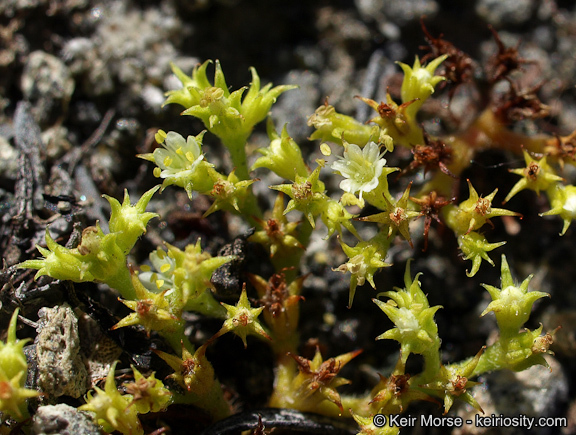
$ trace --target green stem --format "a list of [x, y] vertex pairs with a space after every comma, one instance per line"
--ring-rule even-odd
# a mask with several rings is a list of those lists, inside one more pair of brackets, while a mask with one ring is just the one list
[[178, 355], [182, 352], [182, 346], [187, 349], [190, 353], [194, 354], [194, 347], [187, 337], [184, 333], [184, 324], [181, 320], [177, 331], [169, 333], [165, 332], [158, 332], [166, 341]]
[[216, 421], [223, 419], [231, 415], [231, 411], [229, 405], [224, 397], [223, 392], [218, 379], [214, 379], [209, 391], [205, 394], [199, 395], [193, 393], [185, 394], [173, 393], [174, 401], [173, 403], [182, 404], [190, 404], [198, 407], [206, 411]]
[[118, 269], [117, 273], [104, 281], [110, 287], [118, 291], [123, 299], [132, 301], [137, 299], [136, 293], [132, 281], [130, 271], [124, 261], [124, 265]]
[[210, 290], [206, 288], [200, 295], [186, 303], [183, 309], [185, 311], [194, 311], [212, 318], [225, 319], [227, 318], [227, 313], [224, 307], [219, 302], [214, 299]]
[[[235, 173], [238, 178], [242, 180], [249, 180], [250, 178], [249, 169], [247, 163], [247, 158], [245, 146], [249, 135], [237, 135], [232, 138], [233, 139], [220, 137], [223, 143], [230, 153], [231, 159], [235, 169]], [[243, 206], [242, 214], [244, 215], [251, 225], [256, 224], [252, 217], [262, 218], [263, 214], [255, 196], [250, 189], [250, 195], [247, 196]]]
[[271, 260], [277, 273], [283, 270], [287, 283], [291, 282], [296, 279], [299, 273], [299, 267], [301, 259], [305, 252], [310, 240], [313, 229], [307, 219], [304, 219], [300, 224], [298, 228], [298, 241], [303, 245], [304, 249], [294, 248], [287, 248], [276, 254]]
[[[504, 352], [501, 341], [500, 340], [493, 345], [487, 348], [482, 355], [477, 366], [475, 368], [471, 377], [503, 368], [502, 361], [502, 356]], [[468, 358], [467, 360], [463, 361], [458, 364], [459, 366], [463, 367], [474, 358]]]
[[[514, 337], [508, 334], [504, 335], [501, 334], [497, 342], [486, 348], [486, 349], [481, 356], [477, 365], [470, 377], [477, 376], [484, 373], [511, 367], [507, 362], [506, 357], [508, 351], [509, 345]], [[470, 357], [465, 360], [455, 364], [450, 365], [450, 367], [454, 367], [454, 366], [462, 368], [466, 366], [474, 357]], [[515, 337], [519, 336], [517, 333]]]
[[244, 180], [250, 179], [249, 175], [249, 171], [247, 163], [247, 158], [245, 146], [247, 141], [247, 137], [243, 136], [235, 136], [231, 139], [227, 138], [221, 138], [221, 139], [228, 150], [229, 150], [232, 161], [235, 168], [235, 173], [239, 179]]
[[437, 337], [435, 345], [425, 352], [422, 355], [424, 359], [424, 370], [419, 374], [412, 379], [412, 385], [416, 385], [427, 384], [431, 382], [436, 379], [440, 371], [441, 366], [440, 353], [439, 351], [440, 345], [439, 339]]

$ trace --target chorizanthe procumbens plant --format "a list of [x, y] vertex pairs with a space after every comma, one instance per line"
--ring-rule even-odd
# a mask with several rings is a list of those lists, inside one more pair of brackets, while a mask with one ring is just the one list
[[[67, 248], [57, 243], [46, 228], [45, 246], [37, 246], [41, 257], [23, 262], [18, 267], [38, 270], [37, 274], [74, 282], [98, 282], [118, 292], [121, 302], [132, 311], [112, 328], [137, 327], [166, 341], [171, 351], [154, 351], [174, 371], [165, 382], [132, 368], [134, 381], [119, 388], [114, 378], [116, 364], [111, 367], [103, 389], [95, 387], [80, 409], [89, 412], [104, 431], [143, 434], [139, 415], [163, 411], [176, 403], [200, 407], [212, 421], [224, 419], [236, 411], [222, 386], [207, 355], [208, 347], [226, 333], [236, 334], [247, 347], [255, 338], [270, 346], [275, 360], [275, 380], [269, 406], [347, 419], [362, 434], [397, 434], [401, 429], [395, 425], [374, 425], [373, 416], [403, 413], [413, 401], [437, 401], [447, 414], [458, 399], [483, 412], [474, 395], [475, 378], [484, 373], [501, 369], [522, 370], [534, 365], [545, 365], [553, 333], [525, 328], [535, 303], [548, 294], [529, 288], [531, 276], [517, 284], [504, 254], [501, 258], [501, 288], [485, 284], [491, 299], [481, 316], [494, 315], [500, 332], [497, 338], [463, 361], [444, 364], [436, 317], [442, 315], [442, 306], [431, 306], [419, 279], [406, 264], [403, 288], [382, 288], [376, 279], [379, 270], [391, 266], [387, 257], [393, 243], [413, 244], [415, 221], [423, 219], [425, 249], [431, 224], [441, 221], [453, 234], [469, 276], [480, 273], [483, 261], [495, 265], [491, 253], [506, 242], [491, 240], [489, 225], [499, 217], [519, 217], [518, 212], [494, 206], [497, 190], [482, 193], [467, 179], [468, 195], [463, 199], [454, 196], [463, 173], [477, 153], [492, 148], [506, 149], [525, 159], [525, 167], [509, 171], [519, 179], [505, 197], [505, 203], [525, 188], [547, 196], [551, 207], [543, 216], [558, 215], [564, 223], [559, 232], [564, 236], [576, 214], [576, 187], [567, 183], [558, 173], [564, 165], [576, 165], [573, 152], [575, 136], [527, 136], [512, 129], [517, 107], [538, 97], [518, 92], [514, 85], [505, 104], [495, 98], [465, 129], [445, 137], [427, 133], [418, 119], [419, 111], [451, 71], [450, 84], [460, 84], [452, 66], [461, 53], [445, 40], [424, 60], [417, 57], [412, 65], [398, 63], [404, 75], [399, 102], [388, 93], [384, 102], [361, 98], [375, 113], [369, 123], [361, 123], [325, 102], [308, 119], [323, 158], [307, 163], [301, 148], [289, 135], [289, 125], [278, 130], [268, 115], [277, 98], [296, 87], [263, 85], [254, 67], [250, 85], [231, 92], [219, 62], [215, 61], [213, 81], [208, 76], [211, 60], [196, 67], [189, 76], [173, 64], [173, 71], [183, 87], [168, 93], [165, 104], [179, 104], [183, 115], [198, 118], [206, 129], [193, 136], [159, 130], [156, 135], [157, 149], [138, 157], [150, 162], [153, 173], [160, 183], [133, 204], [127, 192], [122, 203], [106, 196], [112, 209], [106, 234], [98, 223], [85, 229], [78, 247]], [[354, 299], [367, 297], [364, 283], [381, 292], [372, 300], [393, 325], [374, 339], [398, 341], [400, 352], [395, 368], [363, 395], [342, 394], [340, 387], [350, 382], [339, 373], [347, 365], [353, 365], [361, 350], [325, 357], [318, 348], [312, 359], [302, 356], [298, 326], [305, 278], [300, 275], [300, 264], [315, 230], [327, 239], [337, 237], [346, 261], [331, 267], [350, 278], [348, 306], [354, 311]], [[149, 265], [128, 265], [128, 255], [157, 214], [145, 211], [152, 197], [169, 188], [183, 188], [189, 198], [205, 194], [212, 203], [205, 216], [218, 212], [237, 214], [254, 228], [247, 242], [263, 245], [275, 270], [271, 277], [245, 273], [246, 284], [236, 303], [219, 302], [211, 279], [217, 268], [237, 260], [237, 255], [213, 256], [203, 250], [200, 240], [181, 249], [166, 243], [149, 253]], [[0, 408], [5, 416], [20, 420], [27, 418], [26, 399], [38, 394], [22, 387], [27, 367], [22, 354], [23, 342], [15, 339], [15, 313], [6, 342], [0, 346]], [[186, 332], [186, 315], [190, 312], [222, 322], [221, 329], [201, 346], [194, 346]], [[271, 172], [284, 181], [270, 186], [276, 198], [272, 210], [262, 210], [253, 188], [259, 180], [252, 175], [254, 170]], [[218, 167], [205, 152], [204, 140], [209, 134], [219, 138], [229, 153], [234, 168]], [[247, 144], [255, 126], [265, 120], [270, 145], [257, 149], [251, 167], [248, 163]], [[513, 80], [508, 64], [489, 70], [482, 91], [490, 94], [498, 83]], [[389, 157], [402, 148], [408, 149], [413, 160], [403, 168], [388, 166]], [[411, 373], [406, 364], [411, 355], [419, 355], [423, 361], [421, 373]], [[398, 179], [416, 175], [425, 178], [417, 189], [411, 181], [398, 188]], [[336, 176], [339, 191], [329, 191], [324, 181], [328, 175]], [[528, 112], [523, 105], [523, 116], [541, 116], [540, 111]], [[250, 298], [246, 286], [251, 286], [258, 298]]]

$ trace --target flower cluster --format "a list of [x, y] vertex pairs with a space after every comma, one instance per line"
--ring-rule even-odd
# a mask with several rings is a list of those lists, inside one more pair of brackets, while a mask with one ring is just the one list
[[393, 292], [386, 292], [381, 294], [390, 298], [386, 303], [377, 299], [373, 300], [395, 325], [393, 329], [389, 330], [377, 337], [377, 339], [392, 339], [398, 341], [401, 345], [401, 357], [404, 364], [411, 353], [422, 354], [437, 351], [440, 345], [437, 326], [433, 318], [436, 312], [443, 307], [439, 306], [430, 307], [427, 299], [421, 288], [418, 280], [419, 274], [413, 280], [410, 275], [410, 267], [408, 262], [404, 278], [406, 288]]
[[40, 392], [26, 388], [25, 385], [28, 366], [26, 358], [23, 348], [29, 340], [18, 340], [16, 337], [16, 325], [19, 311], [17, 308], [12, 315], [8, 329], [6, 342], [0, 342], [0, 411], [7, 416], [9, 416], [19, 421], [26, 419], [29, 415], [27, 405], [27, 400], [39, 396]]
[[104, 390], [94, 386], [96, 396], [90, 392], [87, 395], [87, 403], [79, 407], [80, 410], [87, 411], [93, 414], [95, 420], [104, 430], [109, 432], [118, 431], [125, 435], [139, 435], [145, 434], [137, 414], [145, 414], [149, 412], [157, 412], [165, 409], [171, 403], [171, 394], [159, 379], [158, 381], [153, 374], [146, 379], [138, 370], [133, 367], [134, 382], [124, 385], [128, 394], [122, 394], [118, 391], [114, 378], [116, 361], [111, 367], [106, 378]]
[[107, 197], [112, 209], [109, 223], [110, 233], [105, 235], [98, 224], [83, 230], [81, 242], [78, 247], [70, 249], [62, 246], [55, 242], [46, 228], [46, 239], [47, 249], [37, 245], [38, 251], [43, 255], [43, 259], [28, 260], [18, 265], [22, 268], [38, 269], [36, 276], [48, 275], [54, 278], [76, 282], [86, 282], [95, 281], [102, 282], [119, 291], [125, 299], [135, 299], [135, 292], [126, 262], [126, 257], [136, 242], [146, 231], [146, 226], [150, 220], [159, 215], [144, 211], [150, 200], [159, 187], [156, 186], [145, 193], [134, 206], [130, 204], [130, 198], [126, 190], [122, 205], [115, 198]]
[[[428, 247], [428, 233], [434, 221], [445, 225], [454, 235], [463, 258], [472, 262], [469, 277], [478, 273], [483, 260], [495, 265], [488, 253], [506, 242], [489, 242], [483, 231], [493, 218], [519, 216], [516, 212], [493, 206], [498, 190], [485, 194], [468, 180], [468, 199], [461, 200], [456, 193], [466, 187], [460, 178], [477, 151], [497, 146], [525, 155], [525, 168], [510, 170], [521, 178], [505, 198], [505, 203], [524, 190], [547, 194], [552, 208], [541, 215], [559, 215], [564, 222], [563, 235], [576, 217], [576, 187], [565, 183], [556, 168], [575, 163], [570, 136], [551, 139], [528, 138], [508, 128], [501, 115], [519, 108], [489, 106], [463, 131], [437, 138], [425, 131], [418, 119], [419, 111], [445, 77], [435, 72], [444, 61], [454, 65], [450, 53], [435, 50], [436, 57], [425, 65], [417, 56], [413, 65], [399, 64], [404, 74], [399, 103], [388, 93], [384, 102], [360, 98], [377, 113], [366, 125], [324, 103], [308, 120], [323, 157], [309, 165], [302, 147], [289, 135], [287, 125], [278, 134], [272, 120], [267, 122], [268, 145], [259, 148], [250, 168], [248, 140], [256, 124], [264, 120], [278, 97], [295, 86], [260, 86], [260, 78], [253, 67], [251, 85], [232, 91], [228, 88], [220, 63], [216, 61], [213, 82], [206, 76], [210, 60], [196, 67], [190, 76], [172, 66], [183, 87], [168, 93], [165, 104], [177, 103], [185, 107], [183, 114], [199, 118], [207, 129], [193, 137], [158, 130], [156, 150], [139, 156], [155, 165], [153, 173], [162, 183], [148, 191], [133, 205], [127, 192], [122, 203], [106, 195], [111, 211], [107, 235], [98, 223], [85, 229], [78, 247], [67, 248], [57, 243], [46, 228], [46, 247], [37, 246], [43, 258], [24, 261], [18, 267], [38, 270], [36, 277], [47, 275], [60, 280], [103, 283], [120, 292], [120, 301], [132, 311], [111, 328], [136, 327], [168, 344], [173, 351], [153, 350], [172, 370], [165, 384], [152, 373], [148, 378], [132, 367], [134, 379], [119, 390], [114, 379], [116, 363], [110, 369], [103, 390], [96, 387], [79, 409], [89, 411], [104, 430], [132, 434], [144, 433], [138, 414], [163, 411], [173, 403], [200, 407], [213, 420], [225, 419], [234, 409], [229, 402], [230, 391], [223, 389], [210, 362], [209, 346], [229, 333], [239, 336], [245, 348], [252, 343], [247, 336], [260, 338], [271, 347], [276, 365], [271, 407], [355, 418], [363, 434], [398, 434], [398, 427], [375, 427], [373, 415], [402, 413], [416, 399], [442, 403], [446, 413], [458, 399], [482, 411], [470, 391], [478, 383], [471, 378], [498, 369], [520, 370], [544, 362], [554, 334], [524, 328], [535, 302], [548, 294], [528, 289], [531, 276], [519, 284], [514, 283], [506, 258], [502, 255], [501, 288], [484, 285], [492, 299], [481, 316], [494, 312], [500, 335], [466, 360], [445, 365], [435, 316], [441, 306], [431, 306], [417, 274], [411, 277], [409, 260], [404, 275], [404, 288], [381, 292], [373, 301], [394, 326], [375, 338], [394, 340], [401, 345], [396, 367], [366, 394], [353, 396], [339, 393], [338, 388], [349, 383], [339, 372], [362, 351], [348, 352], [333, 358], [323, 356], [319, 346], [312, 358], [301, 356], [298, 325], [306, 280], [301, 268], [315, 229], [323, 227], [323, 234], [342, 249], [344, 262], [331, 270], [350, 276], [348, 305], [351, 309], [358, 288], [368, 283], [375, 290], [379, 285], [377, 271], [390, 265], [391, 252], [421, 243], [413, 234], [423, 216], [424, 250]], [[196, 193], [210, 198], [203, 217], [222, 211], [241, 215], [253, 230], [236, 240], [245, 247], [258, 242], [269, 252], [270, 276], [244, 273], [244, 252], [235, 245], [217, 257], [202, 249], [200, 238], [185, 246], [164, 243], [148, 255], [148, 264], [128, 266], [128, 256], [156, 213], [145, 211], [155, 191], [181, 187], [191, 200]], [[22, 342], [15, 339], [16, 311], [9, 327], [7, 343], [0, 344], [0, 410], [15, 419], [26, 419], [26, 399], [39, 394], [23, 387], [27, 367]], [[272, 172], [284, 181], [268, 187], [278, 192], [271, 211], [263, 212], [250, 171]], [[217, 300], [213, 279], [238, 266], [237, 280], [246, 280], [237, 301]], [[204, 342], [196, 343], [201, 335], [191, 337], [187, 311], [222, 322], [220, 329]], [[203, 144], [205, 133], [216, 135], [228, 150], [233, 167], [220, 168], [209, 162], [211, 150]], [[424, 360], [421, 373], [407, 373], [407, 359], [414, 353]], [[508, 69], [500, 65], [493, 81], [507, 80]], [[322, 181], [327, 171], [338, 175], [339, 185]], [[397, 182], [416, 171], [421, 171], [418, 181]], [[389, 157], [398, 147], [404, 148], [404, 155]], [[324, 253], [316, 254], [327, 264], [332, 260]], [[399, 178], [389, 182], [388, 175], [397, 170]], [[386, 166], [391, 159], [403, 168]]]
[[196, 136], [190, 136], [186, 139], [176, 132], [167, 132], [159, 131], [156, 135], [156, 140], [163, 146], [152, 153], [140, 155], [143, 159], [153, 162], [158, 166], [153, 170], [155, 176], [164, 180], [162, 184], [162, 190], [171, 184], [184, 188], [191, 199], [193, 191], [205, 192], [212, 189], [213, 181], [210, 171], [213, 165], [205, 161], [201, 150], [204, 131]]

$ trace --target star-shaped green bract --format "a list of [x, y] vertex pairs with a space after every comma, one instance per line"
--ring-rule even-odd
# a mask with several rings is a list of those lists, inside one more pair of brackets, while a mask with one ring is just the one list
[[562, 178], [555, 174], [553, 170], [546, 161], [546, 157], [544, 157], [539, 160], [534, 159], [526, 150], [523, 150], [526, 164], [526, 167], [512, 170], [509, 171], [522, 177], [515, 185], [506, 197], [504, 202], [507, 202], [519, 192], [525, 189], [533, 190], [538, 193], [542, 190], [546, 190], [554, 183], [562, 180]]
[[156, 186], [143, 194], [136, 204], [131, 205], [130, 201], [130, 197], [127, 190], [125, 190], [124, 197], [122, 204], [117, 200], [107, 195], [102, 195], [109, 201], [111, 208], [111, 213], [109, 223], [110, 232], [117, 234], [116, 242], [123, 250], [126, 255], [131, 250], [136, 242], [142, 235], [146, 233], [146, 226], [151, 219], [158, 216], [158, 214], [145, 211], [146, 207], [154, 194], [161, 186]]
[[302, 212], [308, 220], [313, 229], [315, 226], [315, 217], [323, 211], [328, 202], [329, 198], [325, 193], [325, 187], [323, 182], [319, 180], [319, 176], [322, 165], [319, 165], [307, 178], [296, 174], [296, 181], [291, 184], [286, 184], [270, 186], [271, 189], [280, 191], [292, 198], [288, 203], [284, 212], [286, 214], [293, 210], [298, 210]]
[[576, 219], [576, 186], [570, 185], [563, 186], [558, 182], [554, 187], [548, 190], [548, 193], [552, 208], [547, 212], [541, 213], [539, 216], [558, 215], [563, 219], [564, 224], [560, 235], [564, 235], [568, 229], [573, 219]]
[[458, 244], [466, 260], [472, 260], [473, 263], [471, 271], [466, 271], [467, 276], [471, 277], [475, 275], [478, 271], [483, 259], [493, 266], [494, 266], [494, 262], [488, 255], [489, 252], [505, 244], [506, 242], [489, 243], [483, 235], [473, 231], [467, 234], [458, 235]]
[[313, 359], [309, 360], [300, 356], [290, 355], [296, 362], [298, 366], [298, 373], [292, 380], [292, 391], [295, 393], [293, 398], [295, 406], [299, 409], [305, 411], [317, 411], [323, 406], [325, 401], [331, 402], [337, 406], [341, 415], [343, 408], [337, 388], [350, 383], [350, 381], [338, 375], [341, 369], [350, 361], [361, 353], [361, 350], [352, 351], [324, 361], [322, 357], [321, 352], [317, 349]]
[[94, 413], [94, 419], [108, 432], [118, 431], [125, 435], [139, 435], [144, 433], [137, 415], [137, 409], [130, 406], [132, 399], [132, 395], [122, 395], [118, 390], [114, 378], [116, 361], [111, 367], [107, 376], [104, 390], [94, 387], [97, 394], [93, 395], [90, 391], [87, 395], [87, 403], [77, 408], [82, 411], [89, 411]]
[[245, 347], [247, 347], [246, 337], [249, 335], [256, 335], [271, 340], [271, 338], [262, 326], [257, 318], [265, 307], [251, 308], [247, 295], [245, 287], [238, 302], [235, 306], [222, 303], [222, 306], [226, 309], [228, 317], [220, 330], [215, 336], [215, 338], [231, 331], [242, 339]]
[[357, 286], [362, 286], [367, 280], [373, 288], [377, 288], [374, 282], [374, 274], [381, 268], [391, 266], [384, 261], [389, 247], [390, 241], [383, 233], [378, 233], [373, 238], [368, 241], [360, 241], [353, 248], [341, 241], [339, 241], [344, 252], [349, 258], [347, 262], [334, 269], [336, 271], [344, 273], [349, 272], [351, 273], [349, 300], [349, 307], [351, 307], [353, 302]]
[[0, 399], [0, 411], [20, 421], [25, 415], [26, 400], [30, 398], [39, 396], [42, 393], [24, 387], [26, 371], [22, 371], [12, 378], [7, 377], [2, 368], [0, 368], [0, 389], [2, 393]]
[[469, 195], [469, 199], [462, 202], [457, 206], [448, 206], [446, 210], [450, 227], [455, 230], [457, 234], [467, 234], [474, 230], [480, 229], [484, 224], [488, 223], [490, 218], [501, 216], [519, 216], [519, 214], [505, 209], [497, 208], [492, 208], [492, 202], [498, 190], [496, 189], [486, 197], [480, 197], [468, 179]]
[[481, 407], [471, 394], [467, 390], [481, 383], [477, 382], [469, 381], [468, 378], [472, 377], [476, 368], [485, 349], [484, 346], [474, 357], [462, 364], [449, 365], [449, 366], [442, 365], [436, 378], [433, 382], [419, 386], [427, 390], [431, 390], [436, 395], [443, 397], [444, 405], [444, 415], [448, 412], [457, 398], [467, 403], [480, 412], [484, 413]]
[[358, 219], [358, 220], [370, 222], [377, 222], [388, 227], [388, 238], [397, 230], [410, 244], [412, 247], [411, 237], [409, 231], [409, 224], [412, 219], [420, 216], [420, 212], [408, 209], [408, 203], [410, 190], [410, 186], [408, 186], [399, 200], [393, 205], [384, 195], [384, 200], [387, 205], [386, 211], [373, 215]]
[[134, 311], [111, 328], [114, 329], [135, 325], [142, 325], [147, 332], [156, 331], [166, 334], [175, 334], [179, 336], [183, 328], [183, 323], [180, 318], [181, 308], [178, 304], [174, 304], [174, 299], [165, 297], [169, 289], [158, 293], [152, 292], [146, 289], [140, 281], [137, 276], [133, 274], [132, 279], [136, 295], [136, 300], [131, 301], [127, 300], [121, 300], [122, 303]]

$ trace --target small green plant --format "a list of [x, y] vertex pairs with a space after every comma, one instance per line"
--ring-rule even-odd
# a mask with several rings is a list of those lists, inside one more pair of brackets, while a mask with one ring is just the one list
[[28, 365], [26, 359], [23, 349], [28, 340], [18, 340], [16, 337], [16, 327], [19, 309], [16, 309], [11, 318], [7, 333], [7, 338], [5, 342], [0, 342], [0, 411], [5, 416], [10, 416], [18, 421], [22, 421], [28, 418], [29, 414], [27, 406], [27, 399], [37, 397], [41, 394], [34, 390], [25, 388]]
[[[139, 325], [149, 334], [158, 334], [171, 346], [173, 353], [155, 351], [174, 372], [169, 378], [178, 386], [171, 389], [153, 376], [145, 378], [134, 368], [135, 381], [121, 393], [114, 382], [114, 365], [110, 371], [103, 389], [89, 395], [81, 409], [91, 411], [104, 430], [133, 434], [143, 433], [137, 414], [159, 411], [172, 404], [190, 404], [202, 408], [216, 421], [233, 413], [206, 354], [207, 346], [229, 331], [239, 336], [246, 347], [250, 335], [269, 343], [276, 359], [274, 390], [268, 405], [356, 420], [361, 434], [398, 434], [398, 426], [375, 427], [373, 416], [403, 413], [413, 401], [429, 400], [441, 403], [446, 414], [458, 399], [482, 411], [472, 394], [475, 376], [501, 369], [522, 370], [537, 364], [547, 366], [544, 356], [552, 342], [552, 334], [524, 328], [535, 302], [548, 294], [528, 289], [530, 277], [516, 284], [504, 255], [501, 260], [501, 289], [485, 284], [492, 300], [481, 315], [495, 314], [499, 330], [498, 339], [463, 361], [444, 365], [441, 356], [441, 340], [435, 318], [442, 306], [431, 306], [417, 274], [414, 278], [407, 263], [403, 288], [382, 292], [373, 301], [395, 326], [375, 338], [398, 341], [401, 350], [394, 371], [363, 395], [340, 394], [337, 388], [349, 382], [339, 374], [342, 368], [360, 354], [360, 350], [325, 359], [318, 349], [312, 360], [300, 356], [298, 324], [304, 277], [299, 277], [299, 267], [314, 230], [322, 230], [326, 238], [337, 237], [347, 260], [333, 269], [350, 276], [349, 308], [366, 282], [376, 290], [378, 270], [390, 266], [386, 258], [396, 235], [413, 245], [410, 223], [424, 217], [424, 249], [432, 221], [442, 221], [454, 234], [463, 258], [473, 263], [467, 273], [471, 277], [480, 271], [482, 260], [494, 265], [489, 253], [506, 242], [489, 242], [483, 230], [492, 219], [519, 213], [493, 206], [496, 190], [483, 197], [468, 179], [468, 198], [459, 202], [451, 197], [475, 153], [498, 146], [524, 156], [527, 167], [510, 171], [522, 177], [506, 197], [506, 202], [524, 188], [547, 194], [552, 208], [541, 215], [559, 215], [564, 222], [563, 235], [576, 215], [576, 186], [568, 185], [558, 174], [558, 167], [576, 163], [571, 152], [575, 137], [528, 137], [509, 129], [515, 115], [513, 104], [488, 105], [465, 130], [446, 137], [433, 137], [424, 130], [417, 117], [420, 110], [446, 77], [435, 73], [444, 65], [445, 75], [463, 54], [444, 41], [445, 53], [436, 49], [427, 64], [416, 57], [413, 65], [399, 64], [404, 74], [399, 103], [388, 94], [385, 103], [362, 98], [376, 113], [366, 125], [324, 103], [310, 116], [311, 140], [319, 140], [322, 154], [333, 161], [319, 159], [309, 166], [299, 145], [290, 137], [286, 126], [278, 133], [271, 119], [266, 122], [270, 146], [258, 149], [259, 156], [249, 168], [246, 145], [255, 125], [266, 119], [275, 100], [294, 86], [262, 86], [254, 68], [251, 85], [231, 92], [217, 60], [213, 82], [208, 77], [209, 60], [196, 68], [189, 77], [173, 65], [183, 88], [169, 92], [166, 103], [184, 106], [183, 114], [201, 119], [207, 131], [219, 138], [229, 152], [235, 169], [217, 168], [203, 151], [206, 131], [185, 138], [176, 132], [157, 132], [157, 149], [140, 157], [154, 164], [153, 174], [163, 181], [132, 205], [126, 192], [123, 203], [108, 197], [112, 210], [108, 235], [97, 225], [84, 230], [80, 244], [71, 250], [56, 243], [46, 230], [46, 247], [37, 247], [44, 258], [25, 261], [19, 267], [39, 270], [37, 274], [75, 282], [97, 281], [118, 291], [122, 302], [133, 311], [113, 328]], [[144, 210], [154, 194], [171, 186], [182, 188], [191, 199], [196, 192], [213, 200], [205, 216], [220, 210], [238, 215], [256, 229], [248, 240], [266, 247], [276, 272], [270, 277], [246, 276], [260, 298], [251, 302], [244, 288], [236, 305], [217, 302], [211, 278], [218, 268], [236, 259], [232, 254], [214, 257], [201, 249], [200, 240], [182, 250], [166, 243], [149, 254], [151, 266], [128, 267], [127, 256], [155, 214]], [[197, 349], [185, 334], [184, 313], [190, 311], [223, 321], [222, 329]], [[271, 171], [285, 181], [268, 187], [278, 192], [272, 211], [262, 211], [252, 188], [258, 180], [250, 176], [252, 170]], [[424, 171], [427, 180], [416, 193], [411, 183], [399, 194], [390, 174], [406, 176], [419, 169]], [[387, 166], [387, 157], [399, 147], [409, 148], [414, 160], [403, 169]], [[0, 382], [21, 383], [25, 363], [16, 372], [4, 373], [0, 353]], [[17, 418], [24, 415], [20, 399], [10, 402], [1, 397], [2, 408]], [[421, 373], [407, 373], [406, 364], [410, 355], [420, 355], [424, 360]], [[329, 171], [339, 178], [340, 193], [328, 192], [322, 178]], [[488, 76], [489, 92], [498, 81], [511, 80], [503, 64], [496, 75]], [[357, 226], [372, 226], [374, 235], [364, 241]], [[21, 399], [34, 395], [18, 386]], [[358, 211], [378, 210], [371, 215], [359, 217]]]

